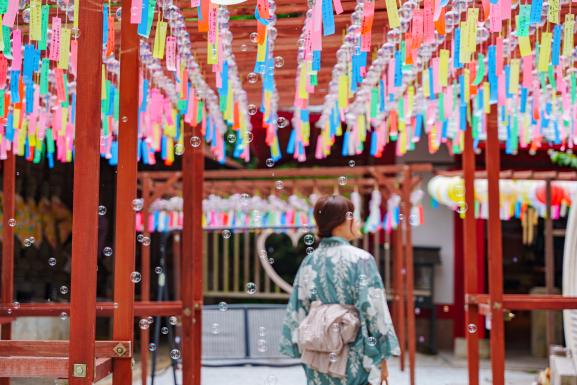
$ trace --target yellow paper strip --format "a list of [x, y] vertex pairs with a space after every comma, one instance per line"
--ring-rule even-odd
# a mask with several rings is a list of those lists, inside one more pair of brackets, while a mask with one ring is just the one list
[[302, 65], [299, 77], [299, 98], [302, 99], [308, 99], [308, 94], [306, 90], [307, 78], [306, 65]]
[[518, 40], [519, 48], [521, 56], [524, 57], [528, 56], [532, 54], [531, 45], [530, 39], [529, 36], [522, 36], [518, 38]]
[[549, 0], [549, 5], [547, 19], [549, 22], [557, 24], [560, 20], [560, 4], [559, 0]]
[[107, 96], [106, 87], [106, 73], [105, 66], [106, 65], [102, 64], [101, 77], [101, 100], [105, 100]]
[[37, 0], [32, 0], [30, 3], [30, 19], [29, 23], [30, 33], [30, 40], [37, 41], [41, 40], [41, 26], [42, 18], [41, 5], [41, 1]]
[[[413, 87], [412, 85], [408, 87], [407, 92], [407, 116], [411, 116], [413, 111], [414, 99], [415, 92], [414, 85]], [[429, 83], [428, 74], [428, 70], [424, 70], [423, 73], [423, 77], [424, 76], [426, 72], [427, 79], [423, 78], [424, 85], [425, 84], [427, 84], [427, 93], [430, 94], [428, 85]], [[423, 90], [425, 96], [427, 97], [430, 95], [425, 94], [425, 90]]]
[[567, 14], [565, 17], [565, 22], [563, 26], [563, 51], [562, 55], [568, 58], [572, 54], [574, 46], [574, 34], [575, 16], [572, 14]]
[[490, 106], [490, 90], [489, 83], [484, 81], [483, 86], [483, 98], [484, 110], [485, 114], [489, 114], [491, 109]]
[[347, 75], [343, 74], [342, 73], [339, 77], [338, 86], [338, 99], [339, 107], [344, 109], [347, 105], [348, 97], [348, 82]]
[[430, 82], [429, 77], [429, 73], [428, 69], [426, 69], [422, 71], [422, 82], [423, 94], [426, 98], [430, 97], [430, 88], [429, 86]]
[[440, 51], [439, 66], [439, 82], [442, 87], [446, 87], [448, 83], [448, 76], [449, 54], [449, 50], [445, 49], [441, 49]]
[[541, 72], [546, 72], [550, 63], [551, 50], [552, 34], [551, 32], [543, 32], [541, 38], [541, 42], [539, 48], [538, 71]]
[[58, 68], [65, 70], [68, 70], [69, 63], [70, 49], [71, 30], [68, 28], [62, 28], [60, 34], [60, 44], [59, 55]]
[[389, 24], [390, 29], [391, 28], [396, 28], [400, 27], [400, 20], [398, 12], [397, 4], [396, 0], [386, 0], [386, 6]]
[[476, 52], [477, 32], [477, 25], [479, 13], [479, 8], [469, 8], [467, 12], [468, 34], [468, 46], [469, 54]]
[[166, 35], [167, 31], [167, 23], [161, 20], [157, 22], [157, 23], [154, 41], [153, 52], [153, 57], [161, 60], [164, 58], [165, 48]]
[[470, 98], [470, 72], [469, 68], [465, 68], [463, 72], [464, 78], [464, 87], [465, 99], [467, 102]]
[[519, 86], [520, 64], [520, 59], [516, 58], [515, 59], [511, 59], [510, 66], [510, 78], [509, 82], [510, 88], [510, 92], [514, 94], [517, 94], [519, 90]]
[[460, 21], [460, 29], [463, 34], [460, 39], [459, 57], [459, 61], [462, 63], [468, 63], [469, 61], [468, 44], [468, 25], [466, 21], [462, 21], [461, 23]]
[[[266, 47], [266, 37], [263, 43], [258, 45], [257, 50], [257, 61], [259, 62], [263, 62], [265, 61]], [[266, 35], [266, 33], [265, 32], [265, 37]]]

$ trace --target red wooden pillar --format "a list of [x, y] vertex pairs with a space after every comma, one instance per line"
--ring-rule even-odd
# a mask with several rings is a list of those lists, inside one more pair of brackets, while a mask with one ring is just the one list
[[503, 300], [503, 274], [502, 251], [502, 233], [500, 215], [500, 193], [499, 189], [500, 167], [500, 145], [498, 137], [498, 114], [496, 106], [492, 106], [491, 113], [488, 117], [486, 148], [486, 162], [488, 186], [488, 203], [489, 207], [488, 224], [488, 252], [489, 288], [491, 319], [491, 330], [490, 343], [491, 351], [492, 385], [504, 385], [505, 355]]
[[79, 13], [78, 18], [80, 34], [78, 42], [78, 58], [75, 145], [73, 197], [71, 284], [69, 363], [69, 385], [92, 384], [94, 376], [97, 268], [98, 242], [98, 217], [100, 165], [100, 128], [101, 114], [100, 110], [102, 29], [102, 3], [88, 0], [79, 0]]
[[[150, 270], [150, 246], [142, 246], [141, 249], [141, 273], [142, 277], [141, 286], [141, 301], [150, 301], [150, 296], [151, 273]], [[141, 381], [142, 385], [146, 385], [148, 376], [148, 357], [149, 353], [150, 329], [140, 329], [141, 376]], [[144, 228], [142, 233], [144, 237], [150, 237], [150, 234], [148, 230], [148, 214], [151, 202], [150, 197], [151, 189], [150, 185], [151, 181], [148, 177], [142, 180], [142, 197], [144, 202], [142, 211]]]
[[[12, 303], [14, 299], [13, 277], [14, 259], [14, 227], [9, 224], [11, 219], [15, 219], [15, 167], [16, 159], [13, 152], [9, 151], [6, 159], [3, 163], [3, 220], [2, 243], [2, 304], [5, 306]], [[11, 339], [11, 323], [6, 323], [1, 326], [1, 340], [7, 340]], [[10, 378], [0, 378], [0, 385], [8, 385], [10, 382]]]
[[[183, 237], [182, 241], [183, 249], [181, 264], [181, 294], [183, 310], [182, 317], [182, 349], [183, 371], [183, 385], [201, 385], [202, 325], [203, 285], [203, 244], [202, 211], [204, 168], [204, 155], [202, 149], [187, 146], [183, 158]], [[202, 137], [199, 126], [192, 127], [186, 123], [184, 127], [185, 131], [184, 143], [189, 143], [192, 136]]]
[[[545, 229], [545, 278], [547, 294], [551, 295], [554, 294], [555, 288], [555, 284], [554, 280], [555, 274], [554, 245], [552, 210], [552, 188], [551, 179], [546, 179], [546, 206]], [[547, 350], [554, 342], [554, 336], [555, 314], [553, 311], [547, 311], [546, 336]]]
[[403, 372], [405, 368], [405, 353], [406, 349], [405, 328], [405, 301], [404, 280], [405, 276], [402, 271], [405, 271], [403, 253], [403, 241], [402, 228], [398, 227], [394, 232], [394, 239], [393, 274], [393, 279], [394, 295], [393, 310], [396, 322], [395, 326], [400, 346], [400, 367]]
[[[132, 202], [137, 198], [137, 175], [138, 93], [139, 73], [138, 69], [139, 41], [137, 34], [137, 25], [131, 23], [129, 17], [123, 17], [121, 23], [120, 74], [119, 126], [117, 180], [116, 193], [115, 249], [114, 288], [114, 302], [119, 306], [114, 310], [113, 321], [113, 339], [118, 340], [133, 340], [134, 330], [134, 284], [131, 279], [131, 274], [135, 269], [135, 213]], [[113, 385], [119, 385], [132, 384], [132, 366], [131, 358], [120, 358], [115, 360], [113, 370]], [[122, 0], [122, 6], [123, 10], [129, 10], [131, 6], [131, 0]]]
[[[476, 254], [477, 246], [477, 228], [475, 214], [475, 189], [474, 185], [475, 177], [475, 156], [473, 148], [473, 141], [471, 129], [469, 127], [465, 132], [465, 139], [462, 163], [465, 193], [464, 200], [467, 208], [463, 222], [464, 248], [465, 318], [465, 333], [467, 344], [467, 355], [468, 365], [469, 385], [479, 385], [479, 339], [477, 331], [479, 328], [479, 315], [477, 306], [468, 304], [468, 298], [472, 295], [476, 295], [478, 290], [477, 273], [477, 258]], [[458, 325], [455, 327], [463, 327], [463, 325]]]
[[415, 385], [415, 365], [416, 343], [416, 332], [414, 302], [414, 272], [413, 255], [412, 232], [412, 226], [409, 219], [411, 212], [411, 202], [410, 198], [412, 190], [412, 174], [410, 166], [405, 166], [403, 172], [403, 183], [402, 202], [404, 218], [401, 224], [404, 228], [405, 234], [405, 245], [406, 285], [406, 300], [407, 322], [407, 340], [409, 356], [409, 370], [410, 384]]

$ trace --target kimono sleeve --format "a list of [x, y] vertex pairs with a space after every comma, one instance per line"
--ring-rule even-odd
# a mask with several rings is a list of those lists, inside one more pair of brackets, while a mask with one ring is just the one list
[[300, 358], [301, 354], [297, 342], [298, 341], [297, 330], [301, 322], [305, 317], [305, 311], [303, 302], [299, 298], [299, 283], [300, 270], [295, 279], [290, 297], [287, 306], [280, 339], [279, 351], [285, 355], [294, 358]]
[[375, 381], [380, 381], [380, 362], [400, 353], [399, 346], [386, 300], [386, 295], [381, 277], [373, 257], [368, 254], [368, 258], [361, 258], [358, 263], [356, 275], [358, 290], [355, 306], [359, 312], [364, 349], [363, 366], [370, 372], [369, 379], [371, 384]]

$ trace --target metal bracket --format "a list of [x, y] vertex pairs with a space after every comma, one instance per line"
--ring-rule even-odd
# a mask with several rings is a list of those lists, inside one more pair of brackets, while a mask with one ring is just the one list
[[127, 349], [123, 344], [119, 343], [113, 349], [113, 350], [119, 358], [120, 357], [124, 356], [127, 351]]
[[85, 378], [87, 374], [87, 364], [82, 364], [84, 363], [76, 364], [77, 363], [73, 364], [73, 377], [81, 378]]

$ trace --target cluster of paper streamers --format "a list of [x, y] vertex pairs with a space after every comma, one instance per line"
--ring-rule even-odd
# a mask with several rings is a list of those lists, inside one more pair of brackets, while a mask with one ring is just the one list
[[[315, 225], [313, 207], [319, 195], [313, 193], [308, 198], [295, 194], [285, 197], [271, 195], [265, 198], [258, 196], [251, 196], [245, 193], [223, 197], [212, 194], [203, 200], [203, 216], [202, 221], [204, 229], [245, 229], [311, 227]], [[183, 217], [181, 197], [174, 197], [170, 199], [157, 199], [150, 207], [148, 214], [141, 212], [136, 213], [136, 230], [142, 232], [146, 228], [147, 232], [181, 230]], [[376, 189], [371, 196], [369, 213], [363, 227], [364, 232], [373, 233], [382, 229], [389, 231], [397, 228], [402, 218], [400, 211], [400, 196], [393, 195], [386, 203], [386, 207], [381, 207], [381, 193]], [[411, 224], [415, 226], [423, 224], [423, 212], [421, 202], [423, 194], [421, 190], [415, 190], [411, 196], [413, 206], [410, 217]], [[354, 219], [361, 220], [361, 213], [358, 207], [362, 207], [361, 195], [355, 191], [349, 196], [355, 205]], [[381, 212], [386, 212], [383, 218]]]
[[[546, 182], [533, 180], [503, 180], [499, 181], [500, 191], [500, 218], [505, 221], [514, 218], [522, 218], [530, 207], [535, 209], [540, 217], [546, 217]], [[487, 179], [475, 179], [475, 208], [467, 207], [464, 201], [464, 183], [461, 177], [434, 176], [429, 182], [428, 191], [435, 205], [439, 203], [449, 207], [464, 216], [471, 212], [478, 218], [488, 219], [488, 206]], [[571, 181], [553, 181], [551, 187], [552, 219], [558, 219], [566, 216], [577, 191], [577, 182]]]

